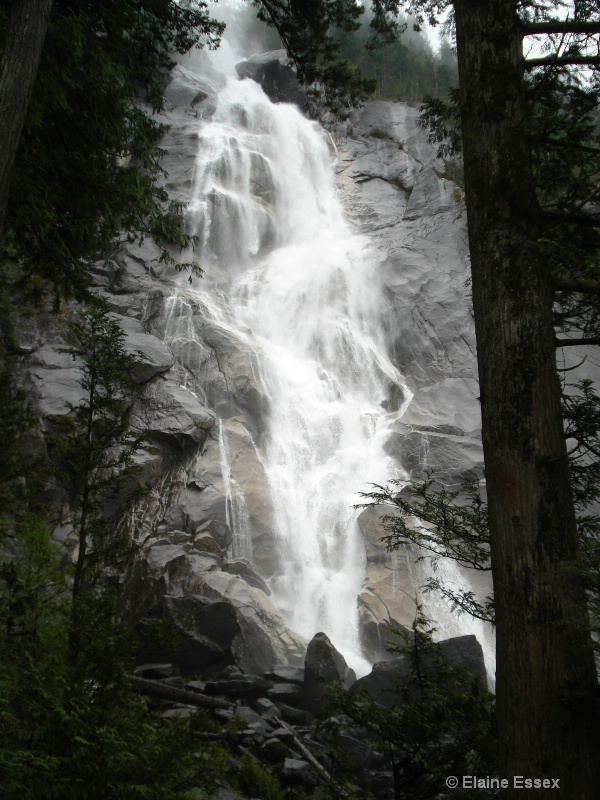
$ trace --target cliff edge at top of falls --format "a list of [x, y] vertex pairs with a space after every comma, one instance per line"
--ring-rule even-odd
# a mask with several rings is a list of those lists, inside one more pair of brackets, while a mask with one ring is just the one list
[[[127, 517], [130, 533], [140, 544], [138, 557], [123, 580], [131, 619], [135, 622], [145, 617], [172, 619], [181, 635], [179, 647], [162, 654], [187, 674], [216, 674], [229, 664], [251, 673], [265, 672], [279, 664], [303, 664], [307, 641], [287, 628], [272, 602], [270, 582], [280, 568], [277, 557], [278, 530], [265, 469], [257, 450], [271, 409], [256, 364], [256, 351], [210, 300], [226, 290], [227, 278], [218, 268], [187, 288], [175, 271], [161, 263], [158, 251], [148, 240], [141, 246], [123, 241], [113, 261], [96, 265], [93, 284], [126, 333], [126, 347], [139, 358], [138, 393], [131, 411], [132, 427], [148, 437], [138, 461], [152, 490]], [[392, 360], [415, 397], [391, 430], [384, 447], [404, 475], [417, 477], [430, 467], [454, 483], [466, 474], [479, 475], [482, 461], [473, 327], [467, 288], [468, 262], [465, 215], [461, 190], [444, 177], [444, 168], [416, 124], [417, 110], [401, 104], [374, 102], [331, 131], [337, 144], [337, 181], [347, 216], [376, 249], [384, 290], [381, 311]], [[422, 575], [408, 547], [391, 556], [382, 544], [379, 514], [369, 509], [359, 516], [367, 566], [362, 591], [357, 599], [362, 650], [370, 662], [386, 658], [389, 626], [410, 625]], [[223, 79], [208, 68], [202, 75], [180, 63], [167, 89], [164, 119], [171, 127], [164, 142], [165, 189], [179, 200], [193, 204], [199, 131], [213, 117]], [[65, 414], [80, 398], [77, 367], [60, 349], [65, 343], [65, 328], [48, 318], [22, 320], [20, 383], [31, 392], [44, 430], [50, 416]], [[67, 509], [56, 535], [75, 544]], [[242, 498], [242, 517], [237, 519], [232, 511], [232, 498]], [[236, 541], [241, 525], [248, 535], [243, 547]], [[440, 624], [441, 634], [456, 635], [458, 631]]]

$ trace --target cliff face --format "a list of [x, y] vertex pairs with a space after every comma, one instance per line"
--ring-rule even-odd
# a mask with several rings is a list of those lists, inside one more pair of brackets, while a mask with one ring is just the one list
[[[253, 332], [241, 326], [227, 305], [232, 275], [204, 248], [205, 279], [190, 286], [160, 261], [158, 251], [147, 241], [142, 247], [123, 242], [112, 263], [98, 266], [94, 282], [127, 335], [127, 348], [139, 356], [139, 393], [131, 412], [132, 427], [149, 437], [139, 460], [153, 492], [134, 507], [126, 522], [141, 548], [124, 583], [131, 617], [171, 618], [183, 636], [177, 648], [160, 654], [176, 662], [184, 672], [213, 674], [231, 663], [250, 673], [266, 672], [277, 664], [301, 664], [307, 640], [291, 628], [279, 598], [298, 566], [282, 558], [280, 524], [266, 454], [269, 421], [276, 415]], [[444, 167], [417, 126], [417, 111], [402, 104], [371, 103], [348, 124], [331, 128], [337, 147], [337, 185], [345, 209], [357, 232], [366, 235], [382, 291], [378, 310], [390, 361], [403, 377], [403, 385], [390, 381], [383, 407], [388, 410], [382, 445], [398, 476], [408, 478], [431, 468], [451, 483], [481, 470], [475, 351], [469, 299], [465, 212], [459, 187], [443, 177]], [[389, 556], [381, 542], [379, 511], [368, 509], [359, 515], [362, 581], [357, 600], [358, 633], [363, 654], [370, 663], [384, 657], [388, 625], [410, 624], [422, 573], [408, 549]], [[199, 141], [214, 114], [222, 78], [205, 68], [203, 75], [179, 65], [167, 89], [165, 118], [172, 127], [165, 141], [166, 188], [192, 207], [198, 202], [198, 148], [210, 142], [210, 131]], [[42, 420], [68, 412], [68, 403], [78, 402], [78, 367], [58, 349], [64, 344], [64, 330], [43, 323], [22, 325], [22, 382], [30, 391]], [[256, 253], [269, 252], [278, 233], [273, 228], [274, 187], [265, 162], [254, 160], [252, 193], [266, 213], [257, 235]], [[235, 217], [214, 216], [209, 234], [199, 229], [202, 242], [211, 239], [212, 252], [233, 252], [240, 246]], [[439, 627], [447, 636], [460, 633], [442, 621]], [[59, 535], [69, 539], [68, 512]]]

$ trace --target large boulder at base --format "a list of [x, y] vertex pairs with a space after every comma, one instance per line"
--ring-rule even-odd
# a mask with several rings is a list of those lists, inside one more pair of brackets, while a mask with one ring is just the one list
[[304, 110], [308, 108], [308, 99], [306, 93], [298, 81], [296, 74], [288, 65], [288, 58], [285, 50], [277, 50], [254, 56], [237, 64], [235, 68], [240, 78], [249, 78], [260, 84], [267, 96], [274, 102], [292, 103]]
[[[144, 628], [143, 619], [159, 619], [176, 634], [173, 641], [157, 652], [144, 652], [144, 658], [174, 663], [185, 674], [214, 674], [228, 664], [234, 664], [247, 674], [259, 674], [267, 672], [280, 664], [299, 664], [304, 652], [305, 642], [286, 628], [263, 588], [261, 579], [241, 561], [225, 562], [219, 554], [196, 551], [190, 537], [181, 531], [186, 540], [176, 543], [171, 531], [166, 537], [146, 543], [127, 581], [126, 599], [140, 630]], [[234, 573], [226, 572], [227, 567], [231, 567]]]
[[[468, 694], [487, 687], [487, 680], [482, 647], [474, 635], [466, 635], [445, 640], [439, 643], [446, 662], [459, 671], [455, 690], [461, 693]], [[411, 668], [407, 658], [403, 656], [374, 664], [371, 673], [357, 681], [351, 689], [365, 688], [373, 699], [385, 707], [390, 708], [398, 704], [402, 700], [397, 688], [411, 677]]]
[[349, 668], [344, 658], [335, 648], [325, 633], [319, 632], [313, 638], [308, 645], [305, 662], [304, 683], [304, 700], [306, 710], [316, 715], [327, 706], [328, 684], [342, 682], [346, 688], [350, 687], [356, 678], [354, 671]]

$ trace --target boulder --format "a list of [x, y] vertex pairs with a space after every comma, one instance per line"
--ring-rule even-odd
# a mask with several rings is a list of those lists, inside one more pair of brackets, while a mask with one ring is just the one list
[[264, 581], [252, 568], [249, 562], [244, 559], [237, 559], [230, 561], [226, 561], [221, 564], [221, 569], [226, 572], [242, 577], [249, 585], [259, 589], [269, 596], [271, 594], [270, 590]]
[[275, 703], [279, 702], [295, 707], [302, 708], [303, 700], [303, 691], [302, 687], [294, 683], [278, 683], [267, 691], [267, 697]]
[[[229, 664], [236, 664], [244, 673], [256, 675], [267, 672], [279, 663], [298, 663], [305, 650], [304, 642], [287, 629], [263, 589], [246, 583], [242, 574], [233, 574], [220, 570], [221, 557], [211, 553], [194, 551], [188, 543], [148, 542], [126, 583], [127, 605], [135, 611], [136, 619], [155, 618], [165, 620], [177, 633], [176, 642], [153, 653], [153, 658], [174, 663], [185, 675], [206, 674], [215, 675]], [[262, 582], [245, 564], [240, 571], [256, 583]], [[137, 627], [144, 630], [141, 621]]]
[[302, 667], [298, 667], [285, 665], [278, 665], [270, 672], [265, 676], [270, 680], [280, 683], [295, 683], [301, 686], [304, 682], [304, 670]]
[[328, 689], [326, 685], [342, 682], [347, 689], [355, 681], [355, 674], [348, 666], [343, 656], [339, 653], [325, 634], [321, 632], [315, 635], [308, 645], [305, 662], [304, 683], [304, 702], [306, 710], [313, 714], [320, 713], [327, 708]]
[[192, 392], [168, 380], [162, 380], [153, 382], [145, 387], [136, 403], [132, 418], [132, 427], [158, 441], [163, 442], [177, 452], [189, 448], [204, 444], [216, 421], [214, 414], [200, 403]]
[[288, 65], [288, 57], [285, 50], [276, 50], [254, 56], [237, 64], [235, 68], [240, 78], [249, 78], [260, 84], [267, 96], [274, 102], [292, 103], [298, 106], [303, 110], [307, 110], [309, 105], [307, 94], [299, 82], [295, 73]]
[[313, 786], [318, 782], [315, 777], [308, 762], [297, 758], [285, 758], [284, 764], [280, 774], [282, 785], [286, 787], [305, 786]]
[[[466, 694], [475, 693], [488, 686], [482, 647], [474, 635], [466, 635], [445, 640], [439, 643], [440, 649], [448, 664], [458, 671], [456, 682], [448, 683], [448, 690]], [[350, 691], [363, 688], [379, 703], [385, 707], [390, 708], [400, 703], [402, 698], [398, 690], [401, 686], [410, 694], [417, 692], [410, 663], [404, 655], [390, 660], [374, 664], [370, 674], [358, 680]], [[427, 655], [425, 663], [431, 665], [431, 657]]]
[[152, 335], [145, 333], [127, 332], [123, 341], [124, 349], [137, 359], [132, 378], [139, 384], [144, 384], [156, 376], [170, 370], [174, 363], [174, 358], [169, 349], [164, 342]]

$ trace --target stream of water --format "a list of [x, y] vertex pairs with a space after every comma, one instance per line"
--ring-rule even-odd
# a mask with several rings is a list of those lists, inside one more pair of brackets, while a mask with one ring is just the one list
[[[382, 448], [389, 425], [402, 415], [412, 396], [388, 355], [380, 318], [382, 288], [378, 278], [378, 256], [365, 237], [356, 234], [345, 221], [334, 178], [335, 151], [325, 132], [290, 105], [273, 105], [255, 82], [230, 79], [220, 94], [213, 118], [200, 129], [193, 204], [190, 213], [192, 231], [200, 238], [200, 261], [230, 275], [228, 327], [236, 327], [255, 352], [270, 411], [258, 455], [267, 473], [275, 513], [281, 574], [271, 579], [272, 599], [290, 628], [309, 638], [322, 629], [360, 674], [370, 668], [359, 652], [357, 602], [365, 572], [364, 548], [356, 522], [357, 493], [397, 476], [397, 469]], [[237, 555], [248, 555], [248, 545], [239, 542]]]

